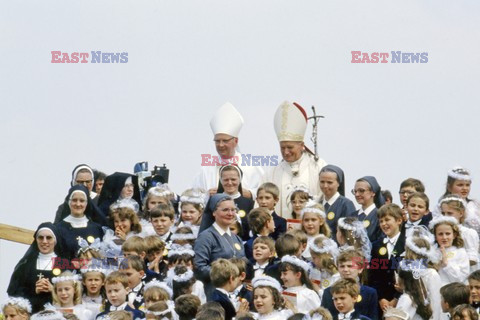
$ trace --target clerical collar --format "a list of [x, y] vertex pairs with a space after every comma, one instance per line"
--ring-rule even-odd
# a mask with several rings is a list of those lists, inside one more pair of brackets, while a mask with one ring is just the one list
[[110, 311], [117, 311], [124, 310], [126, 307], [127, 306], [127, 302], [124, 302], [124, 303], [120, 305], [115, 307], [116, 306], [111, 305], [113, 306], [110, 306]]
[[86, 228], [88, 223], [88, 218], [85, 216], [78, 218], [71, 215], [69, 215], [63, 220], [71, 224], [73, 228]]
[[324, 206], [327, 202], [330, 206], [333, 205], [335, 201], [339, 198], [340, 195], [339, 192], [337, 192], [328, 200], [325, 199], [323, 202], [323, 204]]
[[231, 235], [231, 233], [229, 228], [227, 228], [227, 230], [222, 229], [215, 221], [213, 224], [213, 226], [222, 237], [226, 232], [230, 237]]
[[40, 252], [39, 253], [39, 257], [38, 255], [36, 266], [37, 270], [52, 270], [53, 268], [53, 259], [58, 256], [53, 252], [48, 254], [44, 254]]

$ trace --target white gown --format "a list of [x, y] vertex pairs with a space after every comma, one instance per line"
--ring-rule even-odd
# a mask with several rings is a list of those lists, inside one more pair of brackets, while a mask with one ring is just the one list
[[288, 309], [284, 309], [282, 310], [276, 310], [271, 313], [265, 315], [261, 315], [257, 313], [253, 313], [253, 315], [254, 319], [259, 320], [284, 320], [288, 318], [292, 315], [293, 315], [293, 311], [292, 311]]
[[412, 320], [424, 320], [421, 316], [416, 313], [417, 308], [414, 305], [414, 303], [411, 298], [408, 294], [404, 293], [400, 297], [397, 303], [396, 308], [404, 311], [409, 315], [409, 319]]
[[438, 272], [442, 282], [442, 286], [452, 282], [459, 282], [464, 283], [466, 280], [470, 272], [470, 268], [468, 256], [466, 250], [463, 248], [459, 248], [452, 246], [446, 249], [448, 259], [448, 264], [444, 267], [440, 267]]
[[[264, 173], [261, 166], [246, 165], [249, 163], [243, 161], [242, 156], [239, 152], [235, 152], [235, 157], [238, 157], [239, 166], [243, 173], [242, 184], [242, 188], [250, 190], [254, 195], [256, 192], [256, 190], [260, 184], [262, 177]], [[192, 188], [200, 188], [206, 191], [213, 188], [217, 188], [219, 183], [219, 170], [221, 166], [215, 165], [217, 166], [202, 166], [201, 170], [195, 177], [192, 184]]]
[[292, 293], [296, 294], [296, 307], [299, 313], [302, 313], [306, 314], [313, 310], [317, 309], [321, 306], [321, 302], [319, 297], [317, 293], [313, 290], [309, 289], [304, 286], [299, 286], [295, 287], [285, 288], [284, 292]]
[[308, 189], [311, 195], [315, 197], [318, 200], [322, 194], [319, 181], [319, 175], [320, 171], [327, 163], [322, 159], [315, 161], [314, 156], [304, 151], [301, 158], [293, 163], [289, 163], [282, 160], [278, 166], [270, 168], [263, 177], [262, 182], [271, 182], [277, 185], [280, 191], [280, 199], [275, 208], [276, 213], [286, 219], [292, 219], [292, 209], [289, 198], [295, 187], [302, 186]]

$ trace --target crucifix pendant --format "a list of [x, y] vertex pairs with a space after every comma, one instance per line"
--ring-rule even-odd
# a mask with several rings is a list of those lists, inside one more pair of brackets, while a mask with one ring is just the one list
[[42, 273], [41, 273], [37, 275], [38, 279], [39, 280], [40, 280], [44, 277]]

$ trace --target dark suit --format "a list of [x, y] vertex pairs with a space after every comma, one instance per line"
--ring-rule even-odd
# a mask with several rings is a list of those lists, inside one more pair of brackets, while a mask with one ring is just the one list
[[371, 243], [375, 242], [377, 240], [382, 236], [382, 232], [379, 226], [379, 221], [377, 215], [378, 208], [374, 208], [366, 217], [367, 218], [361, 218], [358, 214], [358, 210], [355, 216], [361, 221], [365, 221], [367, 222], [363, 222], [366, 227], [368, 237]]
[[[356, 302], [354, 305], [355, 311], [373, 320], [378, 320], [378, 301], [377, 292], [372, 288], [367, 286], [361, 285], [360, 288], [360, 296], [361, 298], [360, 302]], [[338, 312], [334, 305], [331, 292], [331, 287], [329, 287], [324, 290], [321, 306], [329, 310], [333, 317], [337, 320]]]
[[212, 301], [218, 302], [224, 308], [225, 312], [225, 320], [231, 320], [236, 316], [236, 312], [235, 308], [227, 295], [226, 295], [222, 292], [216, 289], [215, 289], [212, 294]]
[[281, 217], [274, 211], [272, 214], [275, 226], [275, 231], [269, 235], [269, 236], [275, 240], [277, 240], [279, 236], [287, 231], [287, 223], [286, 219]]
[[[132, 308], [128, 305], [123, 309], [126, 311], [130, 312], [133, 316], [133, 320], [137, 319], [140, 320], [145, 318], [145, 316], [144, 312]], [[107, 315], [110, 311], [106, 311], [99, 313], [96, 317], [96, 319], [99, 319]]]

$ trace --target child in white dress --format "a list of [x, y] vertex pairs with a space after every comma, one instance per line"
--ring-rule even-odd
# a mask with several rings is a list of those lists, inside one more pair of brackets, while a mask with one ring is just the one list
[[92, 311], [88, 310], [82, 303], [82, 292], [81, 277], [70, 272], [67, 271], [60, 274], [59, 276], [52, 279], [53, 287], [52, 294], [54, 306], [57, 310], [63, 313], [73, 313], [81, 320], [90, 320], [94, 319]]
[[265, 275], [263, 276], [256, 277], [252, 280], [253, 292], [253, 301], [255, 308], [258, 313], [255, 315], [255, 319], [260, 320], [281, 320], [286, 319], [293, 314], [292, 310], [284, 309], [284, 305], [283, 298], [281, 294], [282, 288], [279, 282], [273, 278]]

